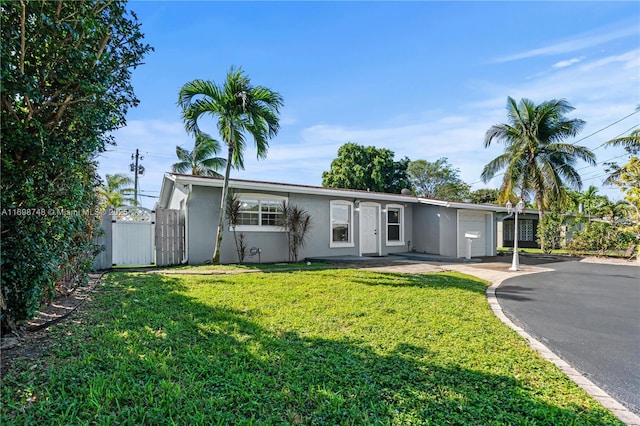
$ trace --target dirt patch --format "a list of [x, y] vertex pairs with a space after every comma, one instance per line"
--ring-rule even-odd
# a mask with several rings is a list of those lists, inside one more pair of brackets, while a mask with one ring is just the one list
[[44, 351], [50, 347], [53, 341], [50, 337], [49, 327], [70, 317], [91, 295], [96, 286], [99, 285], [102, 274], [90, 274], [88, 284], [78, 287], [66, 295], [59, 295], [49, 304], [41, 309], [35, 318], [29, 321], [19, 329], [18, 334], [11, 334], [3, 336], [0, 340], [0, 376], [4, 376], [16, 359], [25, 357], [34, 358], [41, 356]]

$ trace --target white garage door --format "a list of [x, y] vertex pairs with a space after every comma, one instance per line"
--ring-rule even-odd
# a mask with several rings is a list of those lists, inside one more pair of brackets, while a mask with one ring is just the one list
[[479, 238], [472, 240], [471, 257], [486, 256], [492, 253], [490, 246], [492, 240], [491, 227], [491, 214], [474, 211], [458, 210], [458, 218], [457, 257], [466, 257], [467, 253], [467, 240], [464, 233], [471, 232], [479, 233]]

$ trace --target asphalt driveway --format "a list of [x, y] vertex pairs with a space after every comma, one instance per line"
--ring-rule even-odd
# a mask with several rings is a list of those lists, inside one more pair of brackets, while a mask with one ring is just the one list
[[640, 267], [635, 266], [572, 262], [544, 264], [555, 271], [515, 277], [507, 280], [497, 289], [496, 294], [504, 312], [512, 321], [523, 328], [589, 379], [635, 413], [640, 415]]

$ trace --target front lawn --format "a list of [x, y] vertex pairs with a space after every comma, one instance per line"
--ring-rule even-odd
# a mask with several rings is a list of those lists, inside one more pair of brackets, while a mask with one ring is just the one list
[[455, 273], [407, 275], [333, 269], [329, 270], [206, 276], [110, 273], [92, 300], [72, 319], [50, 329], [58, 339], [43, 358], [18, 361], [2, 381], [0, 424], [235, 424], [338, 424], [359, 425], [378, 424], [537, 425], [620, 424], [612, 415], [528, 347], [524, 341], [492, 315], [485, 298], [486, 283]]

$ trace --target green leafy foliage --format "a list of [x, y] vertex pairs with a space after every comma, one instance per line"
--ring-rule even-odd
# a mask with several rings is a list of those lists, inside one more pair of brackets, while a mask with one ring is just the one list
[[135, 190], [130, 186], [134, 184], [134, 182], [130, 177], [122, 173], [118, 173], [114, 174], [105, 174], [105, 183], [100, 185], [97, 190], [98, 197], [101, 204], [112, 207], [119, 207], [127, 205], [135, 205], [135, 200], [133, 197]]
[[232, 230], [234, 236], [234, 240], [239, 263], [243, 263], [246, 256], [247, 243], [245, 235], [237, 232], [237, 226], [240, 222], [241, 216], [241, 201], [238, 199], [236, 194], [232, 192], [229, 195], [226, 210], [226, 215], [228, 223]]
[[401, 190], [410, 188], [409, 182], [407, 178], [407, 168], [410, 160], [406, 158], [394, 162], [394, 152], [385, 148], [379, 149], [372, 146], [365, 147], [352, 142], [348, 142], [339, 148], [337, 158], [332, 161], [330, 170], [322, 173], [322, 186], [330, 188], [342, 188], [399, 194]]
[[484, 204], [500, 204], [499, 201], [500, 197], [499, 190], [495, 189], [487, 189], [483, 188], [471, 192], [469, 196], [469, 200], [471, 203]]
[[469, 196], [470, 186], [461, 180], [459, 176], [459, 169], [456, 169], [449, 163], [447, 158], [440, 158], [434, 162], [430, 162], [425, 160], [418, 160], [412, 161], [408, 164], [407, 175], [412, 186], [414, 193], [418, 196], [453, 201], [466, 201]]
[[633, 244], [638, 244], [638, 238], [637, 229], [619, 224], [600, 221], [587, 223], [582, 230], [575, 232], [571, 241], [567, 247], [571, 252], [587, 252], [592, 251], [604, 255], [611, 252], [619, 252], [627, 250]]
[[546, 213], [538, 223], [537, 234], [538, 232], [538, 240], [544, 253], [550, 254], [555, 249], [559, 249], [563, 239], [562, 230], [565, 225], [564, 219], [564, 215], [556, 211], [552, 211]]
[[65, 322], [51, 331], [58, 339], [41, 359], [17, 363], [3, 379], [1, 424], [93, 424], [177, 424], [440, 425], [622, 425], [615, 417], [564, 376], [558, 368], [540, 358], [516, 333], [506, 327], [492, 314], [485, 299], [486, 283], [457, 273], [408, 275], [332, 269], [321, 271], [279, 272], [208, 276], [164, 276], [156, 274], [110, 274], [86, 309], [82, 323]]
[[98, 200], [95, 191], [97, 184], [95, 155], [105, 149], [105, 145], [113, 142], [110, 132], [124, 125], [127, 110], [137, 104], [130, 81], [131, 72], [151, 48], [141, 42], [143, 36], [135, 16], [122, 1], [64, 2], [27, 0], [2, 2], [1, 26], [2, 108], [2, 182], [1, 201], [3, 212], [1, 227], [2, 309], [3, 324], [30, 318], [47, 295], [51, 294], [62, 272], [70, 269], [82, 276], [91, 266], [95, 252], [93, 244]]
[[172, 165], [172, 171], [176, 173], [189, 174], [200, 176], [204, 176], [223, 177], [217, 171], [225, 167], [226, 159], [214, 156], [220, 148], [219, 142], [213, 139], [205, 133], [196, 134], [194, 148], [191, 152], [180, 146], [176, 146], [176, 155], [180, 161]]
[[595, 155], [587, 148], [564, 141], [577, 135], [584, 126], [585, 122], [579, 119], [567, 119], [566, 114], [574, 109], [565, 99], [546, 101], [537, 105], [529, 99], [521, 99], [518, 103], [510, 96], [507, 101], [507, 112], [508, 122], [491, 126], [486, 132], [484, 144], [487, 148], [493, 143], [500, 143], [504, 145], [504, 152], [486, 165], [483, 169], [481, 177], [486, 182], [492, 179], [500, 170], [504, 170], [501, 188], [501, 203], [514, 193], [525, 201], [535, 200], [540, 212], [561, 198], [565, 187], [580, 189], [582, 184], [581, 178], [575, 166], [579, 159], [595, 166]]
[[312, 220], [311, 216], [304, 208], [294, 205], [290, 205], [283, 201], [282, 206], [282, 213], [280, 221], [280, 226], [286, 231], [288, 239], [289, 257], [289, 262], [297, 262], [300, 249], [304, 247], [309, 236], [309, 231], [312, 225]]

